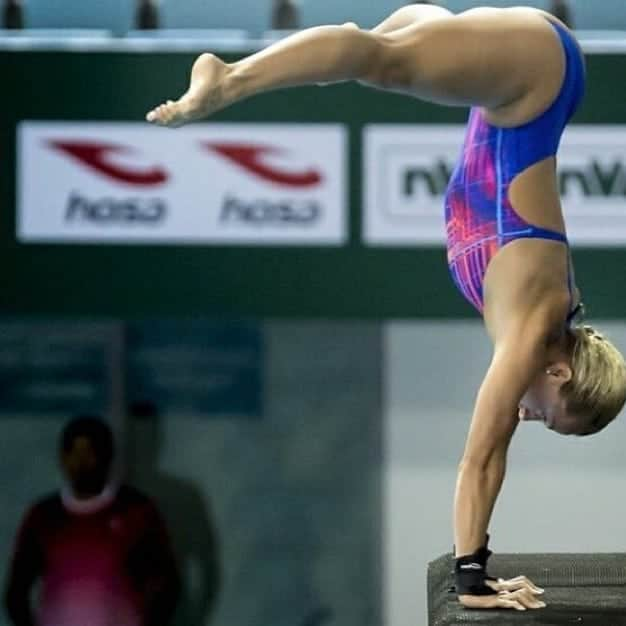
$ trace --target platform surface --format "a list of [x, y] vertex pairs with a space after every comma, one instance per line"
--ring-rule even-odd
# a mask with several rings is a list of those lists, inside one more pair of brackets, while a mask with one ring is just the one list
[[428, 602], [429, 626], [444, 626], [460, 624], [496, 624], [500, 626], [537, 625], [626, 626], [626, 554], [544, 554], [510, 554], [492, 555], [488, 569], [490, 574], [497, 577], [510, 578], [523, 574], [546, 590], [543, 598], [548, 606], [544, 609], [528, 611], [498, 610], [481, 611], [465, 609], [458, 601], [455, 593], [449, 591], [453, 581], [454, 560], [450, 553], [428, 564]]

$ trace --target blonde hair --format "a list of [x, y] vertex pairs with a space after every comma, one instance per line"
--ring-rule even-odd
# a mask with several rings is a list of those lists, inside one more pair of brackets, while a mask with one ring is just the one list
[[573, 338], [572, 363], [572, 377], [560, 390], [566, 400], [569, 413], [586, 419], [589, 427], [585, 434], [593, 434], [603, 429], [619, 414], [626, 400], [626, 364], [622, 355], [608, 339], [589, 325], [583, 325], [570, 329]]

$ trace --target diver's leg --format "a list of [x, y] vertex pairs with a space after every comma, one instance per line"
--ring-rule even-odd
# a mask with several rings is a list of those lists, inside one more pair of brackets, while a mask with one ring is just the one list
[[532, 117], [548, 106], [558, 91], [563, 74], [563, 53], [553, 28], [540, 13], [531, 9], [475, 9], [459, 15], [418, 22], [384, 34], [361, 30], [352, 25], [315, 27], [292, 35], [259, 52], [230, 65], [209, 54], [200, 55], [193, 67], [190, 89], [179, 101], [167, 103], [148, 113], [148, 120], [165, 125], [177, 125], [205, 116], [234, 102], [268, 90], [317, 83], [357, 80], [374, 87], [400, 92], [429, 101], [450, 105], [473, 105], [482, 106], [514, 124], [520, 116]]
[[446, 18], [434, 19], [408, 26], [384, 35], [388, 43], [383, 60], [371, 74], [361, 82], [415, 96], [424, 100], [447, 105], [483, 106], [493, 122], [511, 126], [523, 123], [543, 112], [553, 101], [561, 87], [564, 71], [564, 53], [557, 35], [543, 13], [529, 8], [509, 9], [478, 8]]
[[206, 53], [199, 56], [192, 67], [190, 85], [186, 93], [177, 101], [168, 101], [147, 113], [147, 120], [163, 126], [178, 126], [206, 116], [235, 102], [259, 93], [275, 89], [311, 84], [328, 83], [359, 79], [367, 76], [382, 59], [385, 45], [382, 37], [360, 29], [353, 24], [312, 27], [291, 35], [250, 56], [232, 64], [225, 63], [215, 55]]

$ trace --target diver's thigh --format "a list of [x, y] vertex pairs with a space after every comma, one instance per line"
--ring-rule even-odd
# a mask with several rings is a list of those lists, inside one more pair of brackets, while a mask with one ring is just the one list
[[423, 99], [444, 104], [482, 106], [501, 115], [506, 121], [515, 122], [517, 118], [534, 116], [554, 99], [561, 85], [564, 68], [563, 52], [554, 29], [542, 15], [532, 10], [494, 9], [475, 9], [461, 14], [410, 26], [383, 36], [390, 43], [387, 64], [396, 71], [390, 74], [401, 90]]
[[372, 29], [372, 32], [379, 34], [388, 34], [394, 31], [397, 31], [409, 26], [445, 17], [449, 17], [453, 15], [450, 11], [440, 6], [421, 4], [410, 4], [400, 8], [387, 17], [387, 18]]

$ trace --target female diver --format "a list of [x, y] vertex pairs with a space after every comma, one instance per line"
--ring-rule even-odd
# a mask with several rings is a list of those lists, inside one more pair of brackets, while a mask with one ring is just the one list
[[623, 357], [605, 337], [588, 326], [572, 323], [582, 307], [575, 282], [556, 179], [556, 153], [562, 132], [581, 101], [585, 87], [584, 57], [571, 32], [552, 15], [532, 8], [477, 8], [455, 15], [440, 7], [416, 4], [402, 7], [370, 32], [352, 24], [315, 27], [297, 33], [231, 65], [210, 54], [202, 54], [193, 65], [189, 90], [177, 101], [169, 101], [148, 113], [148, 122], [175, 127], [206, 116], [241, 99], [272, 89], [352, 80], [440, 104], [471, 107], [463, 153], [450, 181], [446, 196], [445, 213], [450, 271], [459, 290], [480, 312], [493, 345], [492, 359], [477, 396], [457, 479], [454, 513], [457, 594], [466, 607], [527, 609], [542, 608], [541, 590], [523, 576], [507, 581], [492, 579], [486, 573], [488, 524], [503, 481], [508, 446], [520, 420], [539, 420], [557, 433], [580, 436], [598, 432], [617, 416], [626, 398], [626, 368]]

